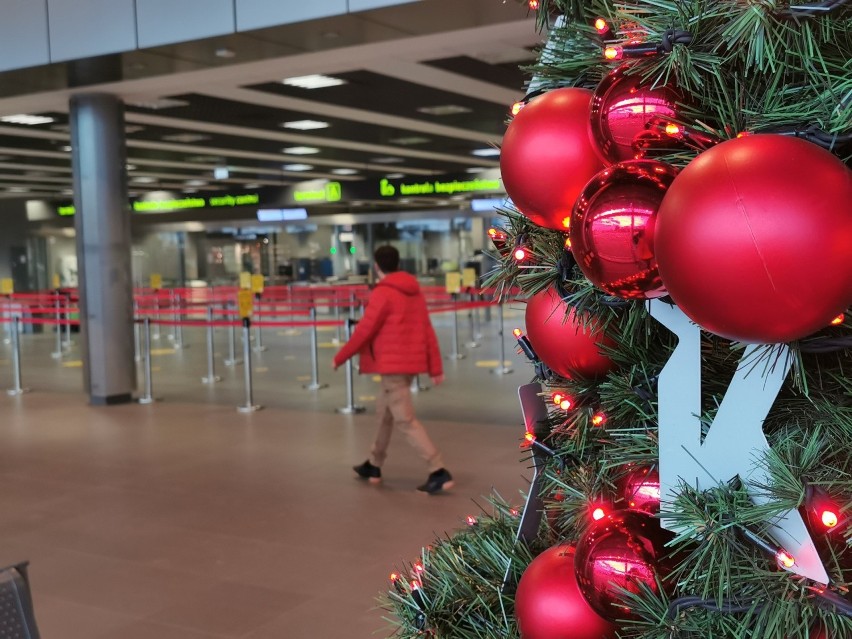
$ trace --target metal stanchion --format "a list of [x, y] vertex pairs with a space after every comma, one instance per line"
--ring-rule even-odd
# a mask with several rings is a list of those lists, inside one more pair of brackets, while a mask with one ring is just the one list
[[[160, 320], [160, 315], [159, 313], [160, 309], [160, 300], [159, 289], [155, 293], [155, 320]], [[154, 331], [151, 337], [153, 340], [158, 341], [161, 339], [161, 332], [159, 323], [154, 324]]]
[[155, 401], [152, 394], [152, 375], [151, 352], [151, 335], [150, 318], [146, 317], [143, 321], [144, 347], [144, 395], [137, 400], [139, 404], [149, 404]]
[[333, 300], [335, 306], [334, 317], [337, 324], [335, 336], [331, 341], [336, 345], [342, 344], [342, 331], [343, 329], [341, 319], [341, 308], [339, 296], [335, 293]]
[[504, 332], [504, 323], [503, 304], [501, 300], [498, 304], [498, 334], [500, 345], [500, 360], [497, 368], [491, 370], [491, 372], [498, 375], [509, 374], [513, 372], [513, 369], [509, 366], [505, 366], [506, 358]]
[[241, 363], [241, 359], [237, 358], [235, 350], [236, 346], [236, 336], [235, 338], [236, 327], [232, 324], [228, 330], [228, 358], [222, 361], [227, 366], [234, 366]]
[[138, 302], [134, 300], [133, 304], [134, 334], [134, 350], [135, 352], [134, 361], [137, 362], [141, 361], [143, 356], [141, 346], [141, 328], [138, 322], [139, 314], [139, 309]]
[[221, 381], [221, 377], [215, 374], [214, 346], [213, 319], [213, 311], [212, 306], [208, 306], [207, 311], [207, 355], [207, 375], [201, 379], [202, 383], [207, 384], [213, 384]]
[[[480, 307], [478, 306], [472, 309], [473, 315], [473, 339], [476, 341], [481, 343], [483, 337], [480, 311]], [[471, 302], [482, 302], [482, 295], [471, 293]]]
[[457, 295], [452, 293], [453, 305], [453, 323], [452, 346], [452, 352], [446, 356], [449, 359], [458, 360], [466, 358], [459, 350], [459, 325], [457, 305]]
[[[475, 308], [470, 308], [468, 315], [468, 320], [470, 336], [470, 340], [465, 344], [469, 348], [477, 348], [481, 345], [477, 338], [474, 315]], [[474, 299], [473, 292], [470, 295], [470, 302], [473, 303]]]
[[[347, 406], [336, 409], [339, 414], [356, 414], [366, 411], [365, 407], [354, 404], [354, 371], [353, 360], [350, 358], [345, 365], [346, 380], [347, 400]], [[351, 336], [352, 327], [356, 322], [350, 318], [345, 325], [345, 335], [347, 342]]]
[[166, 338], [170, 341], [175, 342], [177, 341], [177, 322], [179, 318], [175, 313], [175, 297], [174, 290], [170, 289], [168, 293], [169, 295], [169, 306], [173, 311], [173, 318], [176, 322], [172, 327], [172, 333]]
[[22, 387], [21, 374], [20, 334], [19, 323], [19, 317], [13, 316], [11, 322], [12, 365], [13, 379], [14, 387], [7, 390], [7, 395], [14, 396], [20, 395], [30, 390]]
[[7, 298], [3, 300], [3, 314], [4, 322], [4, 326], [5, 336], [3, 340], [4, 344], [11, 344], [11, 320], [12, 314], [9, 305], [9, 299]]
[[66, 294], [65, 301], [66, 312], [65, 335], [65, 342], [63, 346], [64, 350], [68, 351], [72, 349], [71, 332], [71, 328], [70, 313], [68, 310], [71, 304], [70, 294]]
[[317, 390], [328, 387], [328, 384], [320, 384], [318, 378], [318, 331], [316, 323], [317, 319], [316, 307], [310, 308], [310, 321], [312, 322], [311, 333], [311, 383], [302, 387], [307, 390]]
[[184, 342], [183, 337], [182, 317], [180, 312], [182, 309], [182, 299], [178, 294], [174, 294], [174, 318], [175, 322], [174, 343], [174, 348], [179, 349], [187, 348], [187, 346]]
[[[51, 355], [52, 358], [57, 359], [61, 359], [63, 355], [62, 334], [63, 336], [61, 305], [61, 300], [57, 294], [57, 296], [55, 305], [56, 309], [55, 317], [56, 315], [56, 350]], [[138, 344], [138, 339], [136, 343]]]
[[[267, 350], [262, 341], [262, 331], [259, 322], [255, 324], [255, 341], [254, 352], [263, 352]], [[260, 297], [256, 298], [258, 306], [260, 302]]]
[[241, 413], [250, 413], [261, 409], [263, 407], [253, 403], [252, 375], [250, 335], [251, 321], [248, 317], [243, 318], [243, 342], [244, 374], [246, 398], [246, 404], [237, 407], [237, 411]]

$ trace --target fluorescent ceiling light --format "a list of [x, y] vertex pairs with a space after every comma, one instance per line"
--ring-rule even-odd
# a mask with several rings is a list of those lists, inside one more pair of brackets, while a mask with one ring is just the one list
[[327, 122], [308, 119], [299, 120], [284, 122], [279, 125], [284, 128], [300, 130], [310, 130], [327, 128], [331, 125]]
[[181, 133], [165, 135], [160, 138], [165, 141], [187, 143], [192, 143], [202, 141], [209, 140], [210, 136], [202, 134], [188, 133]]
[[470, 167], [465, 170], [466, 173], [474, 174], [484, 172], [486, 169], [482, 167]]
[[378, 157], [373, 159], [372, 157], [371, 162], [379, 164], [388, 164], [401, 163], [405, 161], [402, 158], [394, 157]]
[[249, 183], [244, 185], [244, 188], [248, 190], [249, 189], [255, 189], [260, 188], [260, 184], [258, 183]]
[[496, 148], [492, 147], [486, 147], [488, 148], [477, 149], [471, 152], [473, 155], [481, 157], [491, 157], [500, 155], [500, 150]]
[[60, 148], [60, 150], [66, 152], [70, 152], [72, 149], [73, 148], [69, 145], [65, 145]]
[[133, 171], [137, 169], [137, 166], [133, 164], [128, 163], [127, 165], [126, 163], [126, 170], [129, 171]]
[[219, 166], [214, 168], [213, 174], [215, 179], [220, 180], [229, 178], [230, 174], [230, 171], [228, 167]]
[[449, 104], [447, 105], [441, 105], [417, 108], [417, 111], [424, 114], [436, 116], [446, 116], [464, 113], [468, 113], [472, 111], [472, 109], [458, 105]]
[[331, 170], [331, 173], [338, 175], [354, 175], [358, 173], [358, 170], [350, 168], [336, 168]]
[[29, 188], [17, 186], [13, 186], [6, 189], [10, 192], [19, 193], [29, 192]]
[[26, 125], [29, 126], [49, 123], [54, 122], [54, 118], [46, 116], [33, 115], [29, 114], [14, 114], [0, 117], [0, 121], [7, 123]]
[[193, 180], [189, 180], [184, 183], [187, 186], [206, 186], [209, 184], [206, 181], [197, 179], [191, 179]]
[[342, 79], [319, 74], [312, 74], [310, 75], [292, 77], [282, 80], [282, 84], [307, 89], [315, 89], [341, 85], [347, 82]]
[[309, 146], [294, 146], [292, 147], [287, 147], [282, 149], [282, 152], [286, 154], [297, 155], [305, 155], [316, 154], [320, 152], [320, 148]]
[[403, 146], [423, 144], [431, 141], [429, 138], [421, 136], [408, 136], [406, 137], [401, 137], [390, 139], [387, 141], [392, 144], [403, 145]]
[[127, 104], [134, 107], [156, 110], [189, 106], [189, 102], [182, 100], [167, 98], [156, 98], [148, 100], [129, 101]]
[[228, 59], [236, 57], [236, 52], [226, 47], [218, 47], [214, 53], [216, 57], [224, 58], [228, 58]]
[[384, 176], [388, 179], [399, 179], [405, 177], [405, 173], [391, 173]]
[[149, 184], [157, 182], [156, 178], [147, 176], [138, 176], [131, 178], [130, 182], [138, 184]]
[[307, 171], [313, 169], [313, 165], [296, 163], [294, 164], [286, 164], [282, 166], [282, 169], [286, 171]]

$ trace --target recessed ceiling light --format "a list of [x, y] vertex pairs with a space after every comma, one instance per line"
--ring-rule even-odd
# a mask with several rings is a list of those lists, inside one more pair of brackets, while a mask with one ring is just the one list
[[216, 57], [225, 58], [229, 59], [236, 57], [236, 52], [226, 47], [219, 47], [214, 52]]
[[431, 141], [430, 139], [425, 137], [419, 136], [409, 136], [405, 137], [401, 137], [390, 139], [387, 141], [392, 144], [403, 145], [405, 146], [423, 144]]
[[385, 176], [386, 178], [391, 179], [399, 179], [405, 177], [405, 173], [390, 173]]
[[294, 146], [292, 147], [287, 147], [282, 149], [282, 152], [286, 154], [297, 155], [305, 155], [316, 154], [320, 152], [320, 148], [309, 146]]
[[358, 170], [350, 168], [336, 168], [331, 170], [331, 173], [338, 175], [354, 175], [358, 173]]
[[129, 163], [127, 164], [126, 165], [126, 170], [128, 171], [132, 171], [137, 169], [137, 166]]
[[481, 157], [491, 157], [500, 155], [500, 149], [492, 147], [486, 147], [488, 148], [477, 149], [471, 152], [473, 155]]
[[61, 147], [60, 146], [60, 150], [66, 152], [70, 152], [72, 149], [73, 148], [69, 145], [65, 145]]
[[165, 141], [185, 143], [192, 143], [209, 140], [210, 136], [202, 134], [190, 133], [180, 133], [178, 134], [171, 134], [165, 135], [160, 138]]
[[7, 123], [26, 125], [28, 126], [51, 123], [55, 121], [53, 117], [25, 114], [14, 114], [0, 117], [0, 121]]
[[189, 102], [182, 100], [167, 98], [156, 98], [149, 100], [129, 101], [127, 104], [134, 107], [156, 110], [189, 106]]
[[191, 179], [193, 180], [188, 180], [183, 183], [187, 186], [206, 186], [209, 184], [206, 181], [197, 179]]
[[313, 165], [296, 163], [294, 164], [286, 164], [282, 166], [282, 169], [286, 171], [307, 171], [313, 169]]
[[19, 193], [29, 192], [29, 188], [18, 186], [13, 186], [6, 189], [10, 192]]
[[447, 105], [441, 105], [417, 108], [417, 111], [424, 114], [436, 116], [445, 116], [471, 112], [472, 109], [458, 105], [449, 104]]
[[308, 119], [302, 119], [304, 120], [299, 120], [284, 122], [279, 125], [284, 128], [300, 130], [310, 130], [326, 128], [330, 126], [328, 122]]
[[307, 89], [315, 89], [341, 85], [347, 82], [342, 79], [319, 74], [310, 74], [312, 75], [299, 76], [286, 78], [281, 82], [286, 85]]
[[156, 178], [147, 176], [137, 176], [132, 178], [131, 178], [130, 182], [138, 184], [149, 184], [157, 182]]
[[246, 189], [255, 189], [260, 188], [261, 185], [258, 183], [249, 183], [244, 185], [245, 190]]
[[402, 158], [394, 157], [378, 157], [373, 159], [372, 157], [371, 162], [379, 164], [388, 164], [401, 163], [405, 161]]
[[214, 168], [213, 174], [215, 179], [220, 180], [227, 179], [230, 175], [230, 171], [228, 167], [224, 166], [219, 166]]

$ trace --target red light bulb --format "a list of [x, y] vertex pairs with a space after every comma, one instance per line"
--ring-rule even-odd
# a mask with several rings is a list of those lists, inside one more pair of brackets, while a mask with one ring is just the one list
[[514, 517], [518, 517], [520, 516], [520, 512], [518, 509], [514, 508], [513, 508], [509, 510], [509, 514]]
[[389, 575], [390, 582], [396, 582], [400, 577], [399, 573], [393, 572]]
[[570, 410], [573, 406], [573, 401], [567, 397], [563, 397], [560, 402], [559, 405], [561, 409], [566, 411]]
[[776, 558], [779, 564], [783, 567], [787, 569], [792, 568], [795, 564], [795, 560], [793, 556], [783, 549], [779, 549], [776, 554]]
[[551, 400], [553, 404], [559, 406], [561, 403], [564, 396], [561, 392], [554, 392], [551, 396]]
[[596, 413], [591, 420], [592, 425], [597, 426], [602, 426], [606, 421], [606, 416], [602, 413]]
[[513, 104], [511, 108], [511, 114], [514, 116], [518, 115], [518, 114], [524, 107], [525, 106], [523, 102], [519, 101]]
[[474, 516], [470, 515], [468, 516], [467, 516], [465, 522], [466, 520], [467, 525], [471, 526], [475, 526], [478, 523], [476, 518]]
[[594, 21], [594, 26], [598, 33], [602, 34], [606, 33], [609, 29], [607, 22], [603, 18], [599, 18]]
[[419, 573], [422, 573], [425, 569], [422, 563], [417, 561], [414, 565], [414, 570]]
[[618, 60], [622, 59], [623, 55], [623, 48], [616, 46], [609, 46], [604, 49], [604, 55], [605, 59], [610, 61], [614, 60]]
[[514, 330], [513, 328], [513, 335], [516, 337], [514, 338], [519, 338], [523, 335], [523, 331], [519, 328], [515, 328]]
[[523, 247], [518, 247], [514, 252], [514, 257], [516, 261], [520, 262], [526, 259], [527, 255], [526, 251]]
[[593, 520], [598, 521], [602, 519], [606, 516], [606, 511], [600, 507], [596, 507], [592, 512], [592, 516]]
[[670, 136], [678, 136], [682, 133], [680, 127], [676, 124], [672, 123], [668, 123], [665, 127], [665, 132]]
[[831, 321], [831, 326], [836, 326], [842, 324], [845, 319], [845, 314], [841, 313]]
[[829, 510], [824, 510], [821, 514], [821, 521], [824, 526], [829, 529], [833, 528], [837, 526], [839, 522], [839, 517], [837, 513], [833, 511]]
[[528, 5], [531, 10], [536, 10], [539, 8], [540, 4], [539, 0], [529, 0]]

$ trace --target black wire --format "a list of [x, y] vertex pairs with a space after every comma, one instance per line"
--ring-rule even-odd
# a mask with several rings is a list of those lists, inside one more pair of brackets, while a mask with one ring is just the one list
[[810, 353], [821, 354], [840, 351], [852, 348], [852, 336], [847, 337], [825, 338], [818, 338], [811, 341], [799, 343], [799, 350], [804, 353]]
[[686, 596], [672, 600], [667, 611], [667, 617], [674, 620], [682, 608], [697, 607], [712, 611], [728, 614], [743, 613], [751, 611], [759, 611], [767, 604], [754, 605], [756, 600], [752, 600], [748, 603], [724, 602], [720, 604], [711, 599], [705, 599], [695, 596]]
[[803, 5], [790, 6], [782, 15], [790, 17], [814, 17], [827, 15], [830, 12], [841, 8], [848, 3], [848, 0], [827, 0], [826, 2]]

